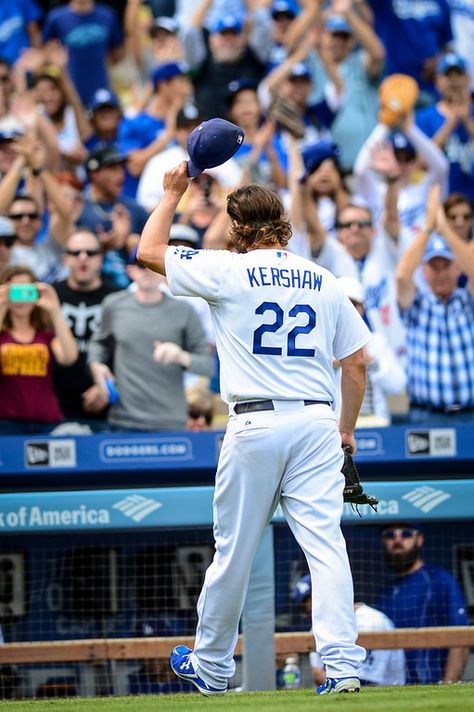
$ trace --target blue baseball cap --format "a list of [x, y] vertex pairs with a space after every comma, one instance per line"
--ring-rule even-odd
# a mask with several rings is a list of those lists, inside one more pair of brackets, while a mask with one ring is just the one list
[[271, 7], [271, 14], [273, 18], [279, 15], [286, 15], [294, 19], [299, 13], [299, 9], [297, 5], [289, 0], [276, 0]]
[[188, 173], [189, 177], [195, 177], [207, 169], [221, 165], [231, 158], [242, 145], [244, 138], [244, 132], [240, 127], [226, 120], [219, 118], [214, 118], [203, 122], [192, 131], [188, 138], [187, 147], [189, 156], [188, 167]]
[[312, 588], [310, 575], [306, 574], [299, 579], [292, 593], [292, 597], [295, 602], [300, 603], [304, 601], [307, 597], [311, 595]]
[[120, 104], [118, 99], [116, 95], [108, 89], [104, 88], [100, 88], [94, 93], [90, 107], [90, 111], [93, 113], [98, 109], [102, 107], [108, 106], [116, 108], [120, 108]]
[[166, 16], [160, 16], [154, 19], [152, 26], [151, 26], [149, 31], [152, 38], [155, 33], [160, 30], [164, 30], [170, 34], [176, 35], [179, 30], [179, 24], [174, 18]]
[[442, 257], [450, 261], [454, 261], [454, 256], [445, 240], [441, 235], [435, 233], [430, 236], [423, 258], [423, 262], [426, 263], [432, 259], [438, 257]]
[[448, 53], [440, 58], [437, 65], [436, 70], [437, 74], [443, 74], [447, 73], [450, 69], [456, 69], [463, 73], [467, 73], [467, 64], [464, 58], [454, 53]]
[[342, 15], [336, 14], [331, 14], [327, 19], [324, 24], [324, 28], [334, 33], [341, 33], [352, 34], [353, 31], [351, 26], [348, 22]]
[[324, 139], [304, 147], [302, 153], [302, 157], [305, 171], [301, 179], [302, 182], [321, 165], [322, 162], [327, 159], [333, 159], [336, 164], [339, 165], [340, 150], [337, 144], [328, 140]]
[[227, 14], [217, 20], [212, 30], [213, 33], [220, 33], [228, 31], [233, 32], [237, 34], [242, 32], [243, 26], [243, 21], [242, 19], [230, 14]]
[[151, 75], [151, 79], [154, 87], [156, 88], [162, 81], [166, 81], [178, 76], [187, 74], [189, 70], [188, 65], [184, 62], [168, 62], [159, 65], [154, 69]]
[[230, 82], [227, 87], [227, 100], [231, 104], [235, 96], [242, 91], [247, 90], [257, 91], [257, 84], [254, 80], [248, 79], [243, 78], [236, 80]]
[[309, 68], [306, 64], [302, 62], [298, 62], [291, 68], [288, 74], [288, 79], [302, 79], [300, 78], [311, 80], [311, 73]]
[[391, 134], [389, 139], [393, 147], [394, 152], [400, 151], [404, 151], [409, 153], [415, 156], [417, 152], [415, 147], [406, 134], [400, 131], [396, 131]]

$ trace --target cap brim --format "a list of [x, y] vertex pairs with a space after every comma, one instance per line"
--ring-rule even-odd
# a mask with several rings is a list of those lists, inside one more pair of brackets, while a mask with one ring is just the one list
[[187, 163], [187, 172], [189, 177], [192, 178], [196, 177], [201, 174], [204, 170], [203, 168], [199, 168], [195, 163], [194, 164], [190, 158]]

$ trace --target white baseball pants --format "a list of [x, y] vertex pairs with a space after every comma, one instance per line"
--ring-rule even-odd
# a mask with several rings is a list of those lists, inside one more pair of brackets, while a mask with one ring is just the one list
[[357, 636], [353, 603], [353, 583], [345, 543], [340, 527], [343, 504], [344, 477], [341, 473], [343, 458], [337, 421], [330, 406], [321, 404], [304, 406], [303, 401], [274, 401], [275, 410], [253, 412], [231, 416], [224, 439], [217, 469], [214, 499], [214, 533], [216, 548], [214, 559], [207, 571], [197, 606], [198, 618], [193, 664], [205, 681], [215, 687], [225, 687], [235, 670], [233, 655], [238, 635], [238, 626], [246, 595], [250, 568], [263, 531], [280, 502], [287, 521], [307, 560], [312, 580], [312, 626], [317, 642], [317, 649], [330, 677], [356, 676], [366, 651], [355, 643]]

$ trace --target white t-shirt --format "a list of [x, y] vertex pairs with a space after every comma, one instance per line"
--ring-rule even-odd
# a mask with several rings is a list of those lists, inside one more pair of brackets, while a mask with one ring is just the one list
[[356, 263], [359, 274], [359, 279], [363, 285], [366, 313], [373, 331], [384, 334], [398, 359], [405, 355], [405, 329], [400, 314], [397, 302], [395, 274], [397, 259], [397, 252], [390, 242], [388, 236], [381, 230], [375, 237], [371, 249], [362, 264]]
[[[367, 656], [359, 671], [359, 679], [383, 686], [404, 685], [406, 680], [405, 673], [405, 654], [403, 649], [396, 650], [367, 650]], [[356, 626], [359, 633], [368, 632], [382, 632], [394, 630], [394, 624], [384, 613], [363, 603], [355, 605]], [[313, 652], [310, 655], [310, 663], [313, 668], [324, 669], [319, 653]]]
[[166, 272], [170, 289], [177, 296], [201, 296], [210, 304], [221, 368], [221, 396], [227, 403], [257, 399], [315, 399], [333, 401], [335, 390], [333, 358], [343, 359], [365, 345], [371, 336], [367, 327], [339, 286], [336, 278], [326, 270], [309, 261], [283, 250], [261, 249], [242, 254], [221, 250], [197, 250], [181, 247], [169, 247], [165, 256]]
[[28, 266], [32, 270], [39, 281], [51, 283], [65, 278], [69, 272], [63, 262], [64, 250], [52, 237], [48, 237], [40, 243], [32, 246], [25, 246], [18, 243], [13, 246], [11, 258], [11, 264], [15, 265], [19, 264]]

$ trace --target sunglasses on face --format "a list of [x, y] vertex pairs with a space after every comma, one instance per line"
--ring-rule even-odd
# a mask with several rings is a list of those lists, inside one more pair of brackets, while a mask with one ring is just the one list
[[9, 217], [12, 220], [23, 220], [21, 219], [35, 220], [39, 218], [40, 217], [38, 212], [33, 212], [31, 213], [24, 213], [10, 214]]
[[206, 424], [209, 425], [211, 424], [213, 418], [213, 414], [211, 412], [205, 411], [195, 408], [189, 408], [188, 413], [189, 417], [194, 420], [198, 420], [202, 417], [204, 417]]
[[353, 221], [339, 222], [337, 224], [338, 229], [349, 229], [354, 226], [360, 229], [367, 228], [372, 226], [372, 220], [351, 220]]
[[93, 257], [102, 254], [102, 251], [98, 249], [66, 249], [65, 253], [70, 256], [75, 257], [81, 256], [79, 255], [83, 253], [89, 257]]
[[388, 540], [392, 540], [398, 537], [405, 539], [411, 538], [417, 534], [417, 530], [408, 528], [394, 528], [385, 530], [382, 534], [383, 538]]

